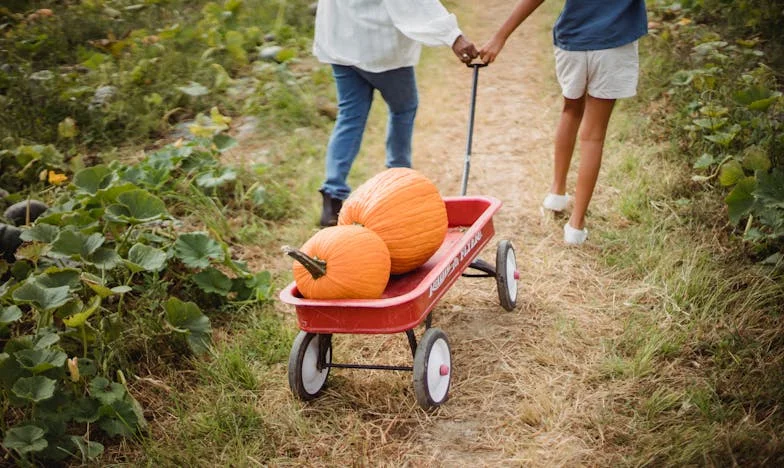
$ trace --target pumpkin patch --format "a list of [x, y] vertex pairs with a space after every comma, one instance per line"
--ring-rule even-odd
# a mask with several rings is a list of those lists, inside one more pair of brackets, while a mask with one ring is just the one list
[[389, 250], [392, 274], [404, 274], [422, 265], [438, 250], [446, 235], [448, 224], [446, 206], [436, 186], [426, 177], [415, 170], [406, 168], [390, 168], [371, 178], [354, 191], [344, 203], [338, 219], [338, 225], [361, 225], [375, 232], [384, 242]]
[[283, 251], [294, 259], [293, 271], [297, 288], [304, 297], [310, 299], [373, 299], [380, 298], [387, 284], [390, 273], [390, 257], [389, 252], [383, 240], [371, 230], [356, 225], [330, 227], [320, 230], [303, 245], [300, 250], [287, 246], [283, 247]]

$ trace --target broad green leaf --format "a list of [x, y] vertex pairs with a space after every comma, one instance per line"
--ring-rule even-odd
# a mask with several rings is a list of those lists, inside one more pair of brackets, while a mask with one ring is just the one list
[[27, 242], [36, 242], [51, 243], [55, 241], [59, 233], [59, 228], [54, 225], [39, 223], [28, 229], [23, 230], [20, 238]]
[[771, 162], [768, 156], [764, 150], [757, 146], [751, 146], [744, 151], [744, 155], [742, 163], [743, 167], [751, 171], [768, 171], [771, 166]]
[[112, 382], [103, 377], [96, 377], [90, 382], [89, 386], [90, 394], [104, 405], [110, 405], [115, 402], [123, 399], [126, 393], [124, 386], [118, 383]]
[[200, 354], [208, 352], [211, 335], [211, 327], [209, 318], [201, 312], [200, 308], [193, 302], [184, 302], [172, 296], [164, 305], [167, 321], [176, 331], [187, 335], [187, 339], [189, 346], [194, 353]]
[[215, 293], [226, 297], [231, 290], [232, 282], [233, 281], [220, 271], [211, 267], [200, 272], [193, 276], [193, 280], [205, 293]]
[[737, 102], [746, 106], [751, 110], [762, 112], [767, 111], [770, 106], [781, 96], [781, 93], [777, 91], [772, 91], [766, 88], [759, 86], [752, 86], [748, 88], [737, 92], [733, 96]]
[[186, 94], [193, 97], [197, 97], [209, 94], [209, 89], [202, 85], [196, 82], [191, 81], [188, 85], [184, 86], [177, 87], [177, 89]]
[[80, 289], [80, 271], [72, 268], [57, 268], [53, 267], [46, 270], [40, 275], [34, 278], [36, 282], [43, 287], [52, 288], [67, 286], [72, 290]]
[[15, 305], [12, 305], [7, 307], [0, 309], [0, 326], [4, 326], [14, 322], [20, 319], [23, 315], [21, 310]]
[[715, 119], [703, 118], [693, 120], [694, 124], [695, 124], [701, 128], [713, 131], [717, 130], [724, 126], [728, 122], [728, 118], [721, 118]]
[[260, 301], [268, 300], [272, 293], [272, 287], [271, 274], [267, 271], [262, 271], [252, 276], [245, 278], [237, 278], [233, 280], [233, 286], [232, 291], [237, 293], [237, 301], [243, 301], [251, 300]]
[[[73, 418], [76, 422], [87, 423], [92, 423], [98, 420], [100, 416], [99, 412], [100, 404], [97, 399], [86, 397], [88, 398], [81, 398], [75, 401], [72, 405]], [[80, 375], [84, 375], [81, 369], [82, 360], [80, 359], [78, 363], [80, 368]]]
[[784, 172], [780, 169], [776, 168], [768, 174], [764, 173], [760, 173], [758, 177], [758, 185], [755, 194], [759, 200], [769, 207], [784, 208]]
[[20, 455], [24, 455], [28, 453], [34, 453], [42, 451], [48, 446], [48, 441], [44, 438], [45, 434], [44, 429], [34, 425], [11, 427], [6, 433], [3, 442], [3, 446], [7, 449], [11, 449], [17, 451]]
[[107, 207], [107, 214], [117, 220], [128, 222], [134, 224], [149, 222], [166, 217], [168, 214], [164, 202], [155, 196], [145, 190], [137, 189], [120, 194], [117, 198], [118, 203]]
[[94, 296], [89, 306], [84, 310], [69, 317], [63, 318], [63, 323], [68, 326], [73, 328], [77, 328], [84, 325], [87, 320], [97, 311], [99, 310], [101, 303], [101, 296]]
[[20, 365], [29, 371], [34, 374], [39, 374], [54, 368], [62, 367], [65, 363], [67, 356], [65, 353], [50, 349], [29, 349], [17, 351], [14, 355]]
[[122, 285], [111, 288], [111, 292], [115, 294], [124, 294], [129, 292], [132, 291], [132, 288], [128, 286]]
[[236, 180], [237, 174], [234, 169], [227, 167], [223, 167], [221, 168], [212, 170], [197, 177], [195, 181], [198, 186], [205, 188], [212, 188], [221, 186], [229, 182]]
[[[82, 461], [92, 460], [97, 458], [104, 452], [104, 446], [98, 442], [88, 441], [83, 438], [85, 437], [77, 436], [71, 436], [71, 440], [81, 453]], [[127, 9], [131, 7], [126, 7]]]
[[97, 294], [102, 298], [110, 297], [113, 293], [110, 288], [106, 287], [103, 283], [102, 279], [98, 277], [88, 273], [84, 272], [81, 276], [82, 281], [89, 287]]
[[142, 244], [135, 244], [129, 249], [127, 265], [133, 272], [147, 271], [152, 272], [161, 271], [165, 266], [167, 258], [167, 254], [162, 250]]
[[742, 217], [750, 212], [755, 200], [753, 194], [756, 187], [756, 179], [753, 177], [745, 177], [737, 182], [732, 190], [724, 200], [728, 206], [728, 212], [731, 222], [738, 223]]
[[56, 239], [52, 244], [50, 255], [56, 258], [61, 257], [65, 257], [80, 256], [84, 258], [90, 255], [103, 245], [105, 238], [99, 233], [94, 233], [88, 236], [78, 231], [70, 229], [61, 231]]
[[736, 124], [731, 127], [725, 132], [716, 132], [712, 134], [706, 135], [705, 134], [704, 138], [721, 146], [726, 147], [734, 140], [741, 128]]
[[720, 184], [724, 186], [732, 186], [739, 180], [743, 178], [745, 174], [741, 165], [737, 160], [731, 160], [722, 165], [719, 177]]
[[224, 260], [224, 254], [223, 250], [218, 242], [212, 239], [204, 233], [198, 232], [181, 234], [175, 242], [174, 247], [175, 256], [183, 262], [187, 266], [193, 268], [205, 268], [209, 266], [212, 259], [219, 262]]
[[40, 285], [33, 280], [28, 280], [13, 292], [12, 297], [19, 302], [32, 304], [39, 309], [46, 310], [51, 310], [61, 306], [70, 300], [71, 296], [69, 286], [65, 286], [54, 288], [47, 288]]
[[37, 336], [34, 342], [33, 349], [47, 349], [60, 341], [60, 336], [55, 332], [43, 332]]
[[94, 195], [100, 190], [109, 187], [114, 178], [112, 170], [107, 167], [102, 165], [98, 165], [81, 170], [74, 175], [73, 184], [78, 189], [83, 192]]
[[237, 140], [230, 136], [222, 133], [213, 136], [213, 142], [220, 153], [224, 152], [234, 147], [238, 144]]
[[97, 250], [92, 254], [84, 259], [85, 262], [104, 270], [112, 270], [122, 262], [122, 260], [115, 250], [102, 247]]
[[75, 138], [79, 133], [78, 128], [74, 119], [69, 116], [62, 121], [58, 125], [58, 136], [65, 139]]
[[715, 163], [716, 161], [712, 155], [707, 153], [705, 153], [699, 158], [695, 162], [693, 166], [696, 169], [704, 169], [709, 167]]
[[34, 402], [38, 402], [46, 400], [50, 398], [54, 395], [56, 384], [55, 380], [42, 376], [35, 376], [18, 379], [12, 388], [12, 392], [20, 398]]
[[102, 416], [98, 423], [99, 427], [112, 437], [120, 436], [127, 437], [132, 437], [143, 423], [143, 417], [136, 411], [132, 402], [125, 400], [121, 400], [101, 407], [100, 412]]

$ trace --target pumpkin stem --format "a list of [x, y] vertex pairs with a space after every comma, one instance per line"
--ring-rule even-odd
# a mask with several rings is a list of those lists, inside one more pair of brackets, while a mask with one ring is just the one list
[[283, 246], [282, 249], [284, 253], [288, 255], [301, 264], [312, 275], [313, 279], [318, 279], [326, 274], [326, 268], [327, 264], [324, 261], [311, 257], [299, 250], [290, 246]]

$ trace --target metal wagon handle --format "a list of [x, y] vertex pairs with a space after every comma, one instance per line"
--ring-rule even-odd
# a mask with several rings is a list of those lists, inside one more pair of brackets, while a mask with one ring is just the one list
[[475, 112], [479, 69], [487, 66], [488, 64], [480, 62], [476, 63], [470, 63], [466, 64], [468, 68], [473, 68], [473, 80], [471, 93], [470, 110], [468, 128], [468, 133], [466, 150], [461, 188], [461, 196], [466, 196], [468, 177], [470, 170], [470, 162], [472, 147]]

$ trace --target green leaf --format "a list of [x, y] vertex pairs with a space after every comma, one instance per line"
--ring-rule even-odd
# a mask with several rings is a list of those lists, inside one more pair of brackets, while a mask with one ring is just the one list
[[282, 63], [290, 60], [296, 57], [296, 51], [292, 49], [283, 49], [276, 54], [275, 59], [278, 63]]
[[69, 286], [65, 286], [54, 288], [49, 288], [43, 287], [33, 280], [28, 280], [13, 292], [12, 297], [19, 302], [32, 304], [39, 309], [46, 310], [54, 309], [63, 305], [71, 299]]
[[193, 276], [193, 280], [205, 293], [215, 293], [226, 297], [231, 290], [232, 282], [233, 281], [220, 271], [214, 268], [210, 267]]
[[732, 186], [739, 180], [743, 178], [745, 174], [741, 165], [737, 160], [731, 160], [722, 165], [720, 174], [719, 175], [719, 181], [722, 186]]
[[209, 94], [209, 89], [202, 85], [196, 82], [191, 81], [188, 85], [184, 86], [177, 87], [177, 89], [186, 94], [193, 97], [197, 97]]
[[755, 193], [759, 200], [769, 207], [784, 208], [784, 172], [780, 169], [776, 168], [768, 174], [764, 173], [759, 174], [757, 189]]
[[71, 436], [71, 440], [79, 450], [82, 456], [82, 461], [92, 460], [97, 458], [104, 452], [104, 446], [98, 442], [88, 441], [83, 438], [85, 437], [77, 436]]
[[79, 132], [76, 123], [74, 119], [69, 116], [62, 121], [58, 125], [58, 136], [62, 138], [67, 139], [73, 138], [77, 136]]
[[117, 198], [118, 203], [108, 207], [106, 213], [114, 220], [127, 222], [132, 224], [136, 224], [148, 222], [164, 218], [168, 215], [164, 202], [155, 196], [144, 190], [138, 189], [122, 193]]
[[63, 323], [68, 326], [73, 328], [77, 328], [84, 325], [87, 320], [97, 311], [99, 310], [101, 303], [101, 296], [94, 296], [89, 306], [82, 311], [75, 314], [69, 317], [63, 318]]
[[64, 353], [56, 350], [48, 349], [28, 349], [17, 351], [14, 355], [21, 366], [34, 374], [39, 374], [54, 368], [63, 367], [68, 356]]
[[696, 169], [704, 169], [709, 167], [715, 163], [716, 161], [712, 155], [707, 153], [705, 153], [699, 158], [695, 162], [693, 166]]
[[86, 263], [97, 267], [103, 270], [112, 270], [122, 262], [121, 257], [112, 249], [101, 247], [92, 254], [84, 259]]
[[272, 293], [272, 285], [271, 274], [267, 271], [261, 271], [252, 276], [244, 278], [237, 278], [233, 280], [233, 286], [232, 291], [237, 292], [237, 301], [245, 301], [249, 300], [262, 301], [269, 299]]
[[14, 322], [20, 319], [23, 315], [20, 309], [16, 305], [12, 305], [7, 307], [0, 309], [0, 326], [4, 326]]
[[20, 237], [23, 240], [27, 242], [38, 242], [51, 243], [55, 241], [59, 233], [59, 228], [53, 225], [41, 223], [23, 231]]
[[114, 402], [109, 405], [102, 406], [100, 411], [102, 416], [99, 422], [99, 427], [112, 437], [120, 436], [127, 437], [132, 437], [144, 423], [142, 415], [134, 407], [133, 400], [129, 401], [123, 400]]
[[28, 453], [33, 453], [42, 451], [48, 446], [48, 442], [44, 437], [45, 431], [39, 427], [34, 425], [26, 425], [9, 428], [2, 443], [5, 448], [17, 451], [20, 455], [24, 455]]
[[100, 190], [109, 187], [114, 178], [113, 171], [107, 167], [102, 165], [98, 165], [81, 170], [75, 174], [72, 183], [80, 191], [94, 195]]
[[112, 382], [103, 377], [96, 377], [90, 382], [89, 386], [90, 394], [104, 405], [110, 405], [115, 402], [120, 401], [124, 398], [126, 391], [124, 386], [118, 383]]
[[235, 181], [237, 177], [237, 173], [234, 169], [227, 167], [223, 167], [218, 169], [214, 169], [198, 176], [195, 181], [198, 186], [205, 188], [212, 188], [221, 186], [229, 182]]
[[59, 342], [61, 337], [55, 332], [42, 332], [36, 337], [33, 348], [36, 349], [46, 349]]
[[[72, 412], [74, 421], [84, 423], [92, 423], [98, 420], [100, 416], [99, 410], [100, 408], [100, 404], [96, 399], [90, 398], [81, 398], [72, 403]], [[78, 362], [80, 370], [80, 375], [84, 376], [85, 375], [82, 371], [81, 365], [83, 360], [80, 358]]]
[[183, 302], [176, 298], [172, 297], [164, 305], [167, 321], [174, 328], [176, 332], [186, 334], [189, 346], [194, 353], [201, 354], [208, 351], [211, 337], [211, 326], [209, 318], [201, 312], [200, 308], [193, 302]]
[[105, 238], [99, 233], [94, 233], [88, 236], [78, 231], [72, 229], [68, 229], [60, 232], [53, 243], [50, 251], [50, 255], [55, 258], [64, 257], [80, 256], [83, 258], [88, 257], [100, 247], [104, 244]]
[[52, 288], [67, 286], [72, 290], [80, 289], [80, 271], [72, 268], [57, 268], [53, 267], [44, 271], [44, 273], [36, 277], [35, 280], [41, 287]]
[[773, 91], [763, 87], [755, 85], [743, 90], [736, 92], [733, 97], [738, 102], [744, 105], [751, 110], [762, 112], [767, 111], [770, 106], [781, 96], [781, 92]]
[[230, 136], [222, 133], [213, 136], [213, 142], [220, 153], [224, 152], [232, 148], [238, 144], [237, 140]]
[[128, 259], [127, 264], [130, 269], [135, 272], [145, 271], [152, 272], [161, 271], [165, 266], [167, 258], [167, 254], [162, 250], [142, 244], [135, 244], [130, 249], [128, 253]]
[[193, 268], [205, 268], [210, 265], [211, 259], [219, 262], [224, 260], [224, 254], [223, 250], [218, 242], [212, 239], [204, 233], [198, 232], [181, 234], [175, 242], [174, 247], [175, 256], [183, 262], [187, 266]]
[[737, 182], [735, 186], [725, 199], [725, 201], [728, 206], [728, 211], [731, 222], [738, 223], [742, 217], [750, 212], [755, 200], [753, 194], [756, 187], [756, 179], [753, 177], [745, 177]]
[[34, 402], [39, 402], [51, 398], [54, 394], [56, 384], [55, 380], [42, 376], [32, 376], [34, 377], [21, 378], [16, 381], [12, 388], [12, 392], [19, 397]]

